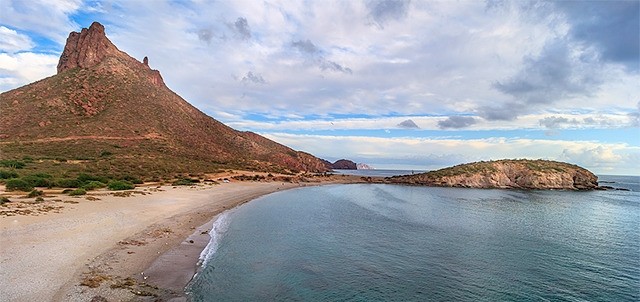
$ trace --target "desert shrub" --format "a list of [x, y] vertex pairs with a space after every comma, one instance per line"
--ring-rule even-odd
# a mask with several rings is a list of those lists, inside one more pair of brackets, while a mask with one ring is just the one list
[[77, 179], [81, 184], [88, 183], [92, 181], [98, 181], [104, 183], [108, 183], [109, 181], [110, 180], [106, 177], [102, 176], [97, 176], [84, 173], [82, 173], [78, 175]]
[[126, 175], [121, 179], [127, 181], [133, 184], [143, 184], [143, 181], [139, 178], [130, 175]]
[[194, 185], [193, 184], [197, 183], [201, 182], [200, 181], [196, 179], [183, 178], [178, 180], [177, 180], [172, 183], [173, 186]]
[[38, 202], [44, 202], [44, 198], [40, 196], [39, 196], [37, 197], [36, 197], [35, 201]]
[[85, 195], [87, 193], [85, 189], [79, 188], [69, 192], [70, 197], [71, 196], [76, 196]]
[[162, 178], [158, 176], [153, 176], [151, 177], [146, 179], [147, 182], [161, 182], [162, 180]]
[[76, 179], [62, 178], [64, 179], [59, 179], [55, 181], [55, 185], [56, 187], [65, 188], [77, 188], [81, 186], [80, 182]]
[[35, 187], [51, 187], [55, 185], [54, 181], [52, 180], [50, 175], [46, 174], [38, 173], [40, 174], [35, 174], [22, 177], [22, 181], [23, 180], [27, 182], [32, 186]]
[[71, 192], [75, 190], [73, 189], [64, 189], [62, 192], [62, 194], [66, 194]]
[[1, 197], [0, 198], [0, 205], [6, 203], [10, 202], [9, 198], [4, 196], [3, 196]]
[[10, 191], [14, 191], [18, 190], [19, 191], [23, 191], [27, 192], [33, 190], [33, 186], [31, 185], [27, 182], [22, 179], [18, 178], [15, 178], [7, 180], [6, 185], [6, 190]]
[[35, 190], [35, 189], [31, 191], [27, 196], [27, 197], [31, 198], [40, 196], [44, 195], [44, 192], [40, 190]]
[[53, 178], [53, 176], [49, 174], [45, 173], [34, 173], [36, 174], [32, 174], [32, 176], [40, 178], [44, 178], [49, 179]]
[[0, 166], [3, 167], [18, 169], [20, 169], [24, 168], [26, 164], [24, 162], [16, 160], [0, 160]]
[[259, 181], [265, 179], [265, 177], [261, 175], [257, 175], [257, 174], [252, 176], [248, 176], [244, 174], [240, 175], [237, 175], [232, 177], [233, 179], [241, 181]]
[[86, 190], [88, 191], [106, 187], [106, 184], [103, 183], [99, 181], [91, 181], [81, 186], [81, 188]]
[[118, 190], [127, 190], [134, 189], [135, 187], [133, 184], [127, 181], [120, 180], [116, 180], [108, 183], [108, 188], [115, 191]]
[[18, 178], [18, 173], [14, 171], [4, 170], [0, 170], [0, 179], [7, 179], [14, 178]]

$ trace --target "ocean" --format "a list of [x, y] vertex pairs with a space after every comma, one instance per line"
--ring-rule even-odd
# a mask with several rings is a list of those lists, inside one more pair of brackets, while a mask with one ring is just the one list
[[270, 194], [221, 214], [214, 224], [211, 243], [203, 253], [204, 263], [187, 290], [191, 301], [640, 301], [640, 177], [601, 176], [601, 180], [614, 187], [623, 187], [632, 191], [528, 191], [422, 187], [378, 184], [360, 184], [307, 187]]

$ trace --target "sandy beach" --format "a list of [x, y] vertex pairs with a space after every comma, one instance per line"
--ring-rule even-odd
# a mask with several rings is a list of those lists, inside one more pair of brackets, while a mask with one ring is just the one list
[[194, 187], [173, 187], [169, 186], [137, 188], [138, 193], [128, 197], [120, 197], [107, 193], [96, 192], [89, 201], [86, 197], [74, 198], [65, 195], [46, 198], [46, 202], [63, 208], [37, 215], [0, 216], [0, 301], [128, 301], [183, 300], [183, 288], [196, 271], [198, 256], [209, 240], [208, 230], [212, 221], [217, 214], [260, 196], [281, 190], [320, 183], [244, 182], [232, 182], [213, 185], [202, 185]]

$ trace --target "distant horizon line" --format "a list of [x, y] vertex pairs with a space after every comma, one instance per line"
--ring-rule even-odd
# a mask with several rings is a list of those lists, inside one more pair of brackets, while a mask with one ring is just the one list
[[[333, 169], [335, 172], [335, 170], [342, 171], [355, 171], [353, 170], [362, 171], [374, 170], [377, 171], [403, 171], [424, 172], [428, 172], [438, 170], [438, 169], [429, 170], [427, 169], [400, 169], [378, 168], [372, 168], [370, 169]], [[640, 177], [640, 174], [636, 175], [620, 174], [607, 174], [593, 173], [597, 176], [619, 176], [636, 177]]]

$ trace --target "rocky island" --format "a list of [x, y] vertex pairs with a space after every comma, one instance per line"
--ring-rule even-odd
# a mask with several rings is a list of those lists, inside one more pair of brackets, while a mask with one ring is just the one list
[[576, 165], [561, 162], [545, 160], [508, 160], [486, 161], [464, 164], [420, 174], [390, 177], [385, 180], [391, 183], [395, 183], [447, 187], [486, 188], [515, 189], [550, 189], [573, 190], [592, 190], [598, 188], [597, 176], [587, 170]]

